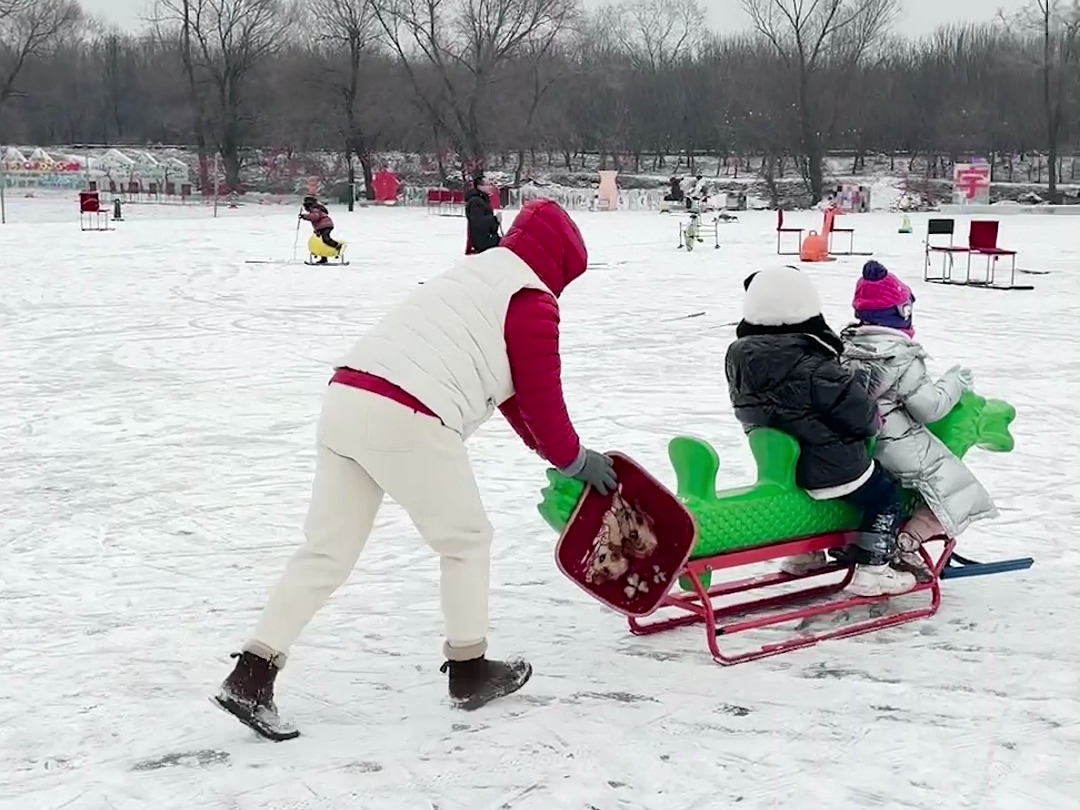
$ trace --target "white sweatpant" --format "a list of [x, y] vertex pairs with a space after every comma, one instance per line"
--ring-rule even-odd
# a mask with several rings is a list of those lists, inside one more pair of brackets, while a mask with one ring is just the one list
[[246, 649], [282, 665], [292, 643], [333, 592], [347, 580], [366, 542], [385, 492], [406, 510], [422, 537], [441, 556], [441, 598], [446, 637], [445, 654], [450, 659], [467, 660], [483, 654], [487, 647], [490, 555], [493, 527], [487, 519], [462, 439], [439, 421], [381, 396], [334, 383], [328, 387], [318, 427], [317, 461], [312, 496], [304, 527], [307, 542], [294, 554], [269, 598]]

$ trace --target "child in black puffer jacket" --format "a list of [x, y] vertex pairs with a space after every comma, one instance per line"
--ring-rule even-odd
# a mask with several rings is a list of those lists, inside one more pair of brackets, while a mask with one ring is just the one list
[[[917, 584], [911, 573], [894, 570], [889, 563], [895, 557], [897, 536], [902, 518], [901, 492], [894, 478], [868, 456], [867, 441], [878, 432], [877, 409], [861, 382], [841, 365], [842, 340], [825, 324], [818, 296], [808, 276], [793, 267], [774, 267], [756, 272], [745, 280], [744, 317], [737, 327], [737, 340], [727, 349], [726, 374], [735, 415], [748, 431], [758, 426], [778, 429], [796, 438], [801, 448], [795, 481], [815, 499], [841, 499], [863, 512], [854, 548], [856, 571], [848, 590], [859, 596], [905, 593]], [[827, 565], [824, 552], [786, 559], [781, 568], [791, 574], [805, 573]]]

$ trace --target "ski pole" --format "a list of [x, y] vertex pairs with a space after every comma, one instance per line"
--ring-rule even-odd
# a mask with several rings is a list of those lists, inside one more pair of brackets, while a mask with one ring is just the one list
[[293, 262], [297, 261], [297, 256], [299, 233], [301, 220], [298, 215], [296, 229], [294, 237], [294, 244], [292, 254], [292, 260]]

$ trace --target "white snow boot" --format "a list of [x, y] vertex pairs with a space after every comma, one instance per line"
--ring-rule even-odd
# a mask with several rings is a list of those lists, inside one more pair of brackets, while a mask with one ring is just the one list
[[914, 575], [905, 571], [899, 571], [892, 568], [887, 564], [874, 565], [870, 564], [857, 564], [855, 570], [854, 575], [846, 590], [853, 595], [865, 597], [873, 597], [885, 595], [893, 595], [905, 593], [913, 589], [917, 583]]

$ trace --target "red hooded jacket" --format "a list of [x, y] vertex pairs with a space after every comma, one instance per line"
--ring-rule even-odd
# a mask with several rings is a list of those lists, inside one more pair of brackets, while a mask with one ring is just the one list
[[[533, 270], [556, 297], [539, 290], [523, 289], [511, 298], [504, 325], [504, 334], [515, 394], [499, 406], [501, 412], [526, 444], [559, 469], [573, 469], [581, 463], [584, 451], [570, 420], [563, 396], [559, 344], [559, 311], [557, 298], [569, 283], [584, 273], [587, 265], [587, 250], [577, 226], [559, 205], [549, 200], [536, 200], [526, 204], [516, 218], [497, 249], [510, 249]], [[372, 391], [423, 413], [434, 415], [424, 404], [386, 380], [361, 372], [341, 368], [332, 381]]]

